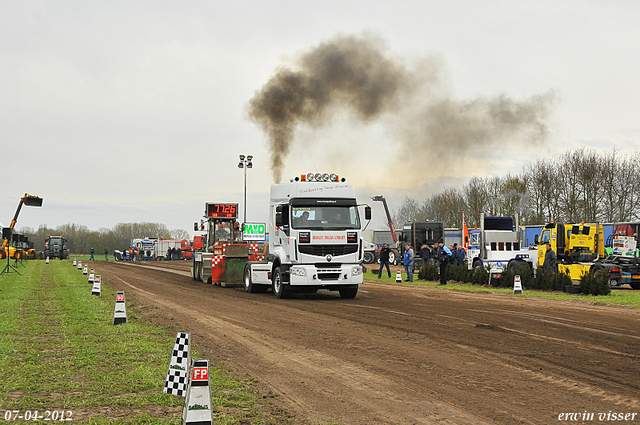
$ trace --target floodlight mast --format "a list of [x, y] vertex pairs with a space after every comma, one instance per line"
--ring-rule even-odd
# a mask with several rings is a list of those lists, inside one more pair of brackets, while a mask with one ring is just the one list
[[[17, 221], [20, 212], [23, 205], [37, 207], [42, 207], [43, 199], [37, 196], [31, 195], [26, 192], [20, 201], [13, 219], [9, 227], [13, 230]], [[2, 246], [3, 251], [8, 245], [8, 239], [4, 239]]]

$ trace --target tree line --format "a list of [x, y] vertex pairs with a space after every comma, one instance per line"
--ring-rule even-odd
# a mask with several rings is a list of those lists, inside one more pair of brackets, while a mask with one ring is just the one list
[[73, 223], [50, 228], [45, 224], [39, 226], [38, 230], [28, 227], [23, 227], [17, 232], [27, 236], [34, 244], [37, 251], [44, 251], [44, 243], [48, 236], [59, 236], [64, 234], [67, 241], [69, 252], [75, 254], [89, 254], [93, 246], [97, 255], [103, 254], [106, 247], [111, 255], [115, 249], [122, 250], [131, 246], [132, 240], [136, 238], [154, 237], [166, 239], [189, 239], [190, 235], [186, 230], [182, 229], [169, 230], [165, 224], [144, 222], [142, 223], [118, 223], [112, 229], [104, 228], [97, 230], [91, 230], [86, 226]]
[[407, 196], [392, 217], [397, 226], [413, 221], [428, 221], [443, 222], [445, 227], [461, 227], [463, 210], [468, 227], [479, 226], [481, 214], [511, 216], [519, 215], [521, 224], [543, 224], [553, 220], [566, 223], [587, 222], [614, 222], [637, 221], [640, 216], [640, 149], [624, 155], [615, 148], [602, 154], [584, 147], [566, 152], [557, 159], [540, 159], [525, 165], [520, 174], [488, 177], [474, 177], [461, 188], [447, 188], [420, 201]]

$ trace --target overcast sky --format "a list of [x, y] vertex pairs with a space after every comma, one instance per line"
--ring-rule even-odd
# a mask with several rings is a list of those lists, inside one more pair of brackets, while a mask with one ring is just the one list
[[[239, 154], [253, 154], [253, 168], [247, 171], [247, 221], [266, 221], [269, 187], [273, 182], [267, 135], [248, 116], [249, 103], [281, 68], [296, 70], [302, 56], [333, 40], [351, 36], [376, 40], [385, 56], [431, 82], [424, 97], [433, 96], [457, 106], [504, 97], [517, 104], [546, 98], [543, 141], [526, 132], [510, 134], [468, 150], [465, 145], [443, 148], [454, 154], [442, 157], [442, 146], [434, 147], [434, 155], [418, 143], [419, 157], [408, 142], [422, 133], [402, 129], [409, 121], [424, 119], [404, 107], [364, 122], [350, 119], [350, 111], [333, 110], [323, 125], [298, 125], [282, 170], [283, 180], [311, 171], [339, 173], [355, 186], [360, 202], [367, 202], [372, 195], [384, 194], [395, 211], [406, 195], [422, 200], [434, 191], [461, 186], [473, 175], [488, 176], [519, 172], [524, 164], [582, 146], [605, 150], [615, 147], [624, 152], [640, 147], [640, 1], [351, 1], [347, 0], [297, 1], [29, 1], [0, 0], [0, 165], [4, 179], [0, 193], [0, 221], [8, 226], [25, 191], [44, 198], [43, 208], [23, 208], [16, 228], [79, 223], [95, 230], [122, 222], [155, 222], [192, 231], [192, 223], [202, 216], [205, 201], [243, 203], [243, 171], [237, 167]], [[384, 222], [382, 206], [373, 204], [375, 217]], [[424, 96], [410, 97], [415, 104]]]

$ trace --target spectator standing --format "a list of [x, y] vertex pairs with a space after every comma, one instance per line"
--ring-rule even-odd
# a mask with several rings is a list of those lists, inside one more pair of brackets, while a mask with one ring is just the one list
[[383, 246], [380, 251], [379, 257], [380, 261], [380, 265], [378, 278], [380, 279], [381, 277], [383, 268], [386, 266], [389, 278], [390, 276], [391, 278], [390, 265], [390, 259], [389, 261], [391, 249], [386, 245], [388, 244], [383, 244]]
[[446, 285], [446, 270], [447, 266], [451, 259], [451, 250], [444, 244], [440, 243], [440, 246], [438, 252], [438, 259], [440, 263], [440, 281], [439, 285]]
[[466, 252], [464, 248], [465, 247], [459, 246], [458, 248], [457, 255], [457, 259], [459, 263], [459, 265], [463, 266], [466, 258]]
[[108, 261], [108, 250], [106, 247], [104, 251], [105, 256], [105, 260]]
[[555, 253], [552, 248], [551, 250], [551, 246], [548, 242], [546, 246], [546, 251], [543, 266], [543, 271], [557, 273], [557, 258]]
[[90, 260], [92, 260], [92, 262], [95, 258], [94, 256], [95, 252], [94, 247], [91, 247], [91, 251]]
[[427, 245], [425, 244], [424, 244], [421, 249], [421, 251], [420, 253], [425, 265], [428, 263], [431, 257], [431, 251]]
[[407, 243], [405, 246], [404, 260], [404, 264], [407, 275], [406, 282], [413, 282], [413, 276], [414, 256], [414, 252], [410, 244]]

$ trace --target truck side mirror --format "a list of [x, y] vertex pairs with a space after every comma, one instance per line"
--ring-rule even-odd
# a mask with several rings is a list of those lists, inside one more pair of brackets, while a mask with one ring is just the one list
[[275, 223], [275, 226], [278, 227], [282, 227], [283, 225], [283, 218], [282, 214], [283, 206], [281, 205], [277, 205], [279, 206], [276, 206]]
[[195, 222], [194, 225], [194, 231], [198, 231], [199, 230], [199, 226], [197, 222]]
[[371, 220], [371, 208], [370, 206], [366, 206], [365, 209], [365, 219], [367, 220]]
[[537, 245], [539, 244], [539, 236], [540, 235], [536, 234], [534, 236], [534, 244]]

